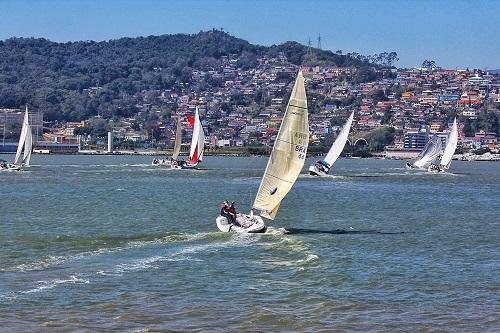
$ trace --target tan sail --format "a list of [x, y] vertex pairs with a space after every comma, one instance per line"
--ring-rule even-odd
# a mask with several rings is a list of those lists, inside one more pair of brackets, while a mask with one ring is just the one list
[[177, 120], [177, 125], [176, 132], [175, 141], [172, 158], [173, 160], [177, 160], [177, 158], [179, 154], [181, 149], [182, 139], [182, 131], [181, 120], [180, 116]]
[[304, 78], [301, 71], [299, 71], [283, 119], [261, 183], [252, 208], [261, 210], [261, 216], [270, 219], [274, 219], [277, 213], [280, 204], [295, 182], [302, 169], [306, 156], [309, 138], [308, 115], [306, 94], [304, 84]]

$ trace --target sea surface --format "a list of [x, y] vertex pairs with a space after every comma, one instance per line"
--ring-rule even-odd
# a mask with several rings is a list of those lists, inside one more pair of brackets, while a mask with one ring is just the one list
[[[318, 178], [302, 174], [282, 204], [276, 220], [272, 222], [266, 234], [246, 235], [218, 232], [215, 222], [221, 200], [236, 200], [238, 209], [247, 213], [251, 206], [267, 161], [265, 157], [232, 158], [226, 157], [207, 157], [203, 164], [204, 170], [173, 170], [149, 165], [153, 157], [126, 156], [33, 155], [30, 171], [0, 173], [0, 332], [163, 332], [168, 331], [241, 332], [500, 332], [500, 163], [454, 161], [449, 173], [435, 174], [404, 169], [404, 161], [368, 159], [339, 159], [328, 177]], [[14, 155], [0, 155], [10, 161]]]

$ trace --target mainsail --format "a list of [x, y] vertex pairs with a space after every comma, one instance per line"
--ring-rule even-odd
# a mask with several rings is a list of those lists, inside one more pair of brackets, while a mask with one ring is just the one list
[[307, 102], [304, 84], [304, 78], [301, 71], [299, 71], [276, 139], [263, 177], [253, 205], [252, 207], [261, 211], [260, 215], [269, 219], [274, 219], [277, 213], [280, 204], [295, 182], [302, 168], [305, 161], [308, 144], [309, 135]]
[[448, 169], [451, 163], [451, 161], [456, 149], [458, 141], [458, 132], [456, 119], [455, 117], [452, 128], [447, 140], [447, 144], [443, 153], [440, 164], [442, 168]]
[[190, 150], [190, 154], [189, 159], [190, 163], [197, 163], [202, 161], [204, 151], [204, 147], [205, 137], [202, 125], [200, 120], [198, 108], [196, 108], [195, 116], [188, 119], [193, 127], [193, 133], [191, 145]]
[[29, 124], [29, 119], [28, 108], [26, 107], [25, 115], [23, 120], [23, 124], [16, 154], [14, 164], [18, 164], [20, 160], [21, 154], [24, 150], [23, 158], [20, 163], [29, 166], [30, 162], [32, 150], [32, 144], [33, 142], [32, 137], [32, 133], [31, 128]]
[[440, 153], [442, 149], [442, 142], [440, 138], [434, 135], [427, 143], [423, 149], [418, 156], [416, 160], [413, 164], [415, 167], [422, 168], [426, 165], [430, 163], [437, 158]]
[[181, 149], [182, 139], [182, 131], [181, 120], [180, 116], [177, 120], [177, 127], [176, 129], [175, 142], [172, 157], [173, 160], [177, 160], [177, 158], [179, 154]]
[[343, 150], [348, 138], [349, 133], [352, 123], [354, 115], [354, 111], [353, 111], [337, 137], [335, 141], [329, 151], [324, 160], [328, 165], [330, 168], [338, 158]]

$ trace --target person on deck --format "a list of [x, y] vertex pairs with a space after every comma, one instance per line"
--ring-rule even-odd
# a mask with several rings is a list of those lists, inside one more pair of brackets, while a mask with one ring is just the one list
[[233, 220], [235, 221], [236, 219], [236, 215], [237, 215], [235, 207], [235, 203], [233, 200], [230, 206], [229, 206], [227, 210], [229, 214], [233, 216]]
[[232, 220], [230, 214], [228, 212], [228, 203], [229, 202], [225, 201], [220, 205], [220, 215], [227, 218], [229, 222], [230, 221]]

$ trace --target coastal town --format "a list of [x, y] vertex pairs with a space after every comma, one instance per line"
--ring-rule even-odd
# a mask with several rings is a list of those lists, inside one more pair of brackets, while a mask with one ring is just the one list
[[[422, 149], [431, 135], [436, 134], [445, 141], [453, 118], [457, 115], [459, 122], [459, 152], [477, 151], [494, 153], [498, 151], [498, 120], [500, 116], [500, 79], [498, 71], [441, 68], [431, 61], [425, 61], [420, 68], [401, 69], [374, 66], [369, 68], [318, 66], [305, 66], [301, 68], [306, 80], [306, 88], [308, 95], [311, 151], [331, 141], [352, 111], [355, 115], [348, 146], [371, 151], [384, 151], [388, 157], [404, 157], [406, 153]], [[198, 108], [206, 135], [207, 150], [253, 147], [271, 147], [276, 137], [298, 66], [291, 64], [282, 52], [274, 57], [260, 57], [256, 68], [244, 68], [238, 65], [238, 56], [223, 56], [218, 66], [209, 71], [191, 71], [189, 80], [178, 89], [160, 90], [144, 90], [132, 97], [138, 102], [133, 106], [139, 111], [132, 117], [106, 119], [100, 115], [77, 122], [44, 122], [43, 112], [30, 108], [30, 118], [34, 132], [35, 152], [70, 152], [105, 149], [107, 133], [111, 131], [115, 149], [139, 151], [165, 151], [173, 147], [177, 117], [181, 119], [187, 144], [192, 133], [186, 117]], [[0, 149], [13, 152], [15, 143], [20, 127], [13, 124], [22, 122], [23, 110], [3, 108], [0, 104], [0, 129], [3, 133]], [[83, 91], [91, 98], [97, 97], [103, 88], [96, 85]], [[161, 67], [153, 71], [162, 71]]]

